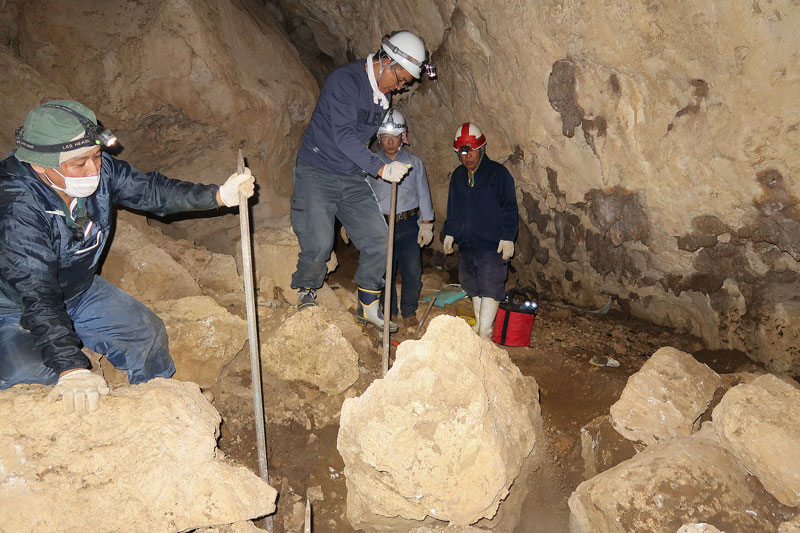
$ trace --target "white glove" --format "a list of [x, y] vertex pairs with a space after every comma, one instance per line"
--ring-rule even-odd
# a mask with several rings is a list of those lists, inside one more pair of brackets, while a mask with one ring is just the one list
[[429, 223], [421, 222], [419, 225], [419, 230], [418, 235], [417, 242], [420, 247], [423, 247], [427, 245], [432, 241], [433, 237], [433, 224]]
[[451, 235], [446, 235], [443, 244], [443, 249], [444, 253], [448, 255], [453, 253], [453, 245], [454, 239]]
[[391, 163], [384, 166], [382, 172], [381, 176], [386, 182], [399, 183], [412, 167], [413, 166], [397, 161]]
[[340, 230], [340, 234], [342, 239], [345, 244], [349, 244], [350, 241], [349, 236], [344, 226], [341, 226]]
[[514, 252], [514, 245], [513, 241], [500, 240], [497, 250], [497, 253], [502, 253], [502, 260], [509, 260], [513, 256]]
[[105, 395], [109, 394], [109, 388], [103, 377], [86, 369], [80, 369], [61, 376], [52, 391], [47, 396], [48, 401], [53, 402], [61, 398], [65, 413], [75, 412], [80, 415], [97, 409], [100, 395]]
[[252, 176], [249, 168], [245, 167], [244, 173], [236, 173], [230, 176], [219, 188], [219, 193], [223, 204], [228, 207], [234, 207], [239, 205], [239, 192], [244, 193], [248, 199], [254, 194], [254, 188], [255, 178]]

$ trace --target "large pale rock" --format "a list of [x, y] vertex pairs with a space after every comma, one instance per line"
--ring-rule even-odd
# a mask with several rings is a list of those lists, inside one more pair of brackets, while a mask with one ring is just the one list
[[671, 347], [663, 347], [656, 351], [640, 370], [629, 378], [626, 386], [617, 402], [611, 406], [610, 411], [615, 429], [627, 439], [651, 444], [681, 435], [691, 434], [695, 422], [706, 409], [721, 381], [719, 376], [707, 366], [697, 361], [689, 354]]
[[174, 299], [201, 295], [203, 291], [189, 271], [181, 265], [167, 252], [152, 242], [149, 236], [143, 233], [125, 220], [120, 220], [116, 227], [113, 243], [102, 266], [102, 274], [104, 278], [139, 300], [145, 302]]
[[63, 414], [60, 402], [48, 403], [45, 399], [49, 386], [21, 385], [0, 392], [0, 497], [3, 503], [0, 513], [0, 531], [182, 531], [201, 527], [249, 520], [273, 512], [276, 492], [248, 469], [222, 460], [222, 454], [215, 448], [220, 416], [194, 384], [171, 380], [157, 379], [144, 384], [117, 388], [101, 400], [99, 409], [82, 417]]
[[246, 321], [230, 313], [209, 297], [197, 296], [178, 299], [155, 302], [150, 305], [151, 309], [162, 318], [166, 326], [170, 344], [170, 351], [176, 367], [175, 379], [194, 382], [204, 388], [211, 387], [217, 380], [223, 367], [236, 356], [243, 346], [248, 337], [247, 325]]
[[293, 314], [286, 319], [276, 332], [261, 347], [262, 368], [266, 372], [281, 379], [300, 381], [318, 388], [322, 391], [331, 394], [340, 393], [356, 382], [359, 376], [358, 365], [358, 354], [355, 350], [333, 318], [334, 313], [321, 307], [312, 307]]
[[721, 444], [737, 457], [744, 467], [757, 476], [767, 490], [785, 505], [800, 506], [800, 415], [800, 391], [774, 375], [764, 375], [747, 384], [739, 385], [728, 391], [712, 413], [713, 426], [720, 438]]
[[730, 453], [720, 446], [713, 431], [705, 429], [689, 437], [681, 437], [649, 447], [634, 457], [580, 484], [568, 500], [575, 531], [587, 533], [675, 532], [684, 524], [695, 522], [710, 522], [723, 531], [774, 531], [782, 520], [777, 516], [780, 505], [757, 484], [749, 481], [747, 473]]
[[[525, 378], [501, 348], [476, 336], [464, 321], [455, 317], [441, 316], [433, 319], [423, 339], [404, 342], [398, 347], [396, 362], [383, 379], [375, 380], [361, 397], [346, 400], [343, 405], [337, 448], [344, 459], [348, 490], [348, 519], [355, 528], [407, 531], [413, 527], [407, 520], [422, 520], [428, 517], [463, 526], [494, 516], [525, 460], [535, 448], [544, 446], [536, 382], [531, 378]], [[403, 519], [390, 525], [388, 518]]]

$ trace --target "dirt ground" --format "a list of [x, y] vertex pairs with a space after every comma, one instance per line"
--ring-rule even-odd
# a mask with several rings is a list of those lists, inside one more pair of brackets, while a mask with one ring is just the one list
[[[743, 353], [731, 351], [709, 351], [695, 338], [632, 319], [612, 310], [606, 314], [592, 314], [561, 307], [552, 302], [539, 301], [539, 311], [534, 324], [530, 347], [506, 349], [523, 374], [535, 378], [541, 390], [540, 398], [550, 462], [534, 475], [516, 532], [568, 532], [568, 496], [581, 481], [584, 465], [581, 457], [580, 428], [598, 416], [608, 414], [609, 408], [618, 398], [629, 376], [637, 371], [652, 353], [662, 346], [672, 346], [688, 352], [721, 374], [752, 363]], [[302, 531], [302, 510], [307, 494], [313, 505], [313, 532], [352, 532], [346, 517], [346, 486], [343, 462], [336, 448], [338, 426], [335, 422], [320, 429], [312, 429], [297, 422], [276, 424], [271, 422], [269, 400], [267, 406], [267, 430], [270, 483], [280, 490], [278, 511], [274, 518], [274, 531]], [[214, 402], [224, 419], [219, 446], [226, 454], [257, 472], [252, 403], [228, 394], [231, 389], [224, 381], [216, 392]], [[340, 268], [329, 277], [329, 283], [355, 290], [352, 279], [356, 258], [354, 250], [338, 244]], [[382, 350], [382, 342], [374, 337], [372, 349], [358, 354], [366, 371], [356, 386], [360, 391], [379, 375]], [[442, 308], [434, 307], [429, 320], [439, 314], [472, 315], [472, 305], [467, 299]], [[249, 387], [249, 367], [240, 364], [240, 369], [222, 378], [236, 382], [236, 388]], [[597, 355], [612, 356], [621, 363], [618, 368], [592, 366], [588, 360]], [[426, 272], [432, 271], [431, 264], [446, 262], [429, 254], [425, 258]], [[411, 334], [402, 327], [395, 340], [401, 342]], [[441, 270], [442, 280], [451, 280], [451, 273]], [[421, 319], [424, 308], [422, 304], [417, 314]], [[266, 330], [274, 329], [277, 325], [266, 325]], [[306, 393], [308, 403], [316, 401]], [[262, 343], [265, 325], [261, 323]]]

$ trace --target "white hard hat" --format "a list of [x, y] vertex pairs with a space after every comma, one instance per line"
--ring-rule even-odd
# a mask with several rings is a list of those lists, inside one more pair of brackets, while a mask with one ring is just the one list
[[400, 110], [390, 109], [385, 116], [382, 124], [378, 130], [377, 134], [383, 134], [400, 135], [407, 132], [407, 128], [405, 120]]
[[471, 150], [477, 150], [486, 144], [486, 139], [477, 125], [473, 123], [465, 122], [457, 130], [454, 137], [453, 147], [455, 151], [461, 154], [466, 154]]
[[422, 39], [416, 35], [408, 31], [399, 31], [390, 36], [385, 36], [382, 40], [382, 48], [389, 57], [396, 63], [400, 65], [415, 78], [419, 79], [421, 74], [421, 70], [426, 58], [426, 50], [425, 45]]

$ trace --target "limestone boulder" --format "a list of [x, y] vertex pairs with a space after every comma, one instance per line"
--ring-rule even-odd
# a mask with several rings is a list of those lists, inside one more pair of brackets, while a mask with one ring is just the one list
[[440, 316], [432, 320], [424, 337], [418, 341], [405, 341], [398, 348], [395, 363], [383, 379], [375, 380], [361, 396], [345, 400], [342, 409], [337, 447], [344, 461], [348, 488], [347, 515], [352, 527], [373, 530], [407, 531], [423, 524], [409, 522], [434, 519], [462, 527], [495, 516], [527, 457], [538, 456], [544, 445], [537, 384], [533, 379], [524, 377], [501, 348], [476, 336], [464, 321], [456, 317]]
[[120, 220], [116, 228], [113, 241], [102, 267], [102, 277], [142, 302], [175, 299], [203, 294], [202, 290], [191, 273], [162, 248], [151, 241], [150, 237], [125, 220]]
[[651, 444], [681, 435], [691, 434], [696, 421], [707, 408], [721, 382], [720, 377], [706, 365], [697, 361], [689, 354], [671, 347], [663, 347], [656, 351], [637, 373], [630, 377], [619, 399], [610, 409], [614, 428], [627, 439]]
[[81, 417], [63, 414], [60, 402], [48, 403], [45, 397], [50, 388], [37, 385], [20, 385], [0, 392], [0, 408], [4, 415], [0, 424], [0, 495], [3, 503], [0, 519], [0, 531], [183, 531], [208, 526], [246, 521], [273, 512], [277, 492], [249, 470], [224, 459], [215, 444], [221, 417], [194, 384], [172, 380], [156, 379], [144, 384], [117, 388], [101, 399], [98, 409]]
[[[344, 335], [342, 329], [335, 323], [334, 312], [320, 307], [312, 307], [290, 315], [277, 330], [261, 347], [262, 368], [266, 373], [284, 380], [297, 381], [313, 386], [326, 393], [333, 394], [342, 392], [358, 380], [359, 374], [358, 365], [359, 357], [353, 346]], [[354, 318], [350, 317], [350, 321], [354, 323]]]
[[738, 458], [742, 465], [755, 475], [769, 492], [785, 505], [800, 507], [800, 427], [797, 422], [800, 418], [800, 391], [774, 375], [763, 375], [749, 383], [736, 386], [726, 393], [719, 405], [714, 409], [712, 417], [714, 429], [720, 437], [721, 444]]
[[585, 533], [627, 533], [632, 532], [677, 531], [683, 524], [707, 522], [724, 531], [775, 531], [782, 520], [783, 509], [741, 466], [733, 455], [719, 445], [716, 435], [709, 427], [689, 437], [679, 437], [666, 442], [650, 446], [634, 457], [580, 484], [568, 500], [574, 531]]
[[234, 358], [243, 347], [248, 337], [247, 322], [241, 318], [231, 314], [208, 296], [196, 296], [179, 299], [154, 302], [150, 306], [153, 311], [160, 316], [165, 323], [170, 345], [170, 351], [176, 367], [175, 379], [195, 382], [203, 388], [209, 388], [216, 382], [223, 367]]

